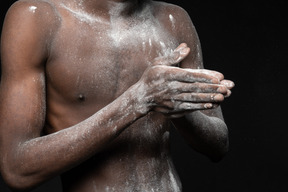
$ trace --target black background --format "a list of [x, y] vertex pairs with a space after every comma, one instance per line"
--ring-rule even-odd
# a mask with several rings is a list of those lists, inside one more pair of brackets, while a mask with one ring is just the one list
[[[169, 0], [169, 2], [179, 5], [185, 9], [190, 15], [198, 32], [202, 46], [205, 68], [221, 71], [229, 79], [233, 80], [236, 84], [232, 95], [222, 106], [224, 116], [230, 131], [230, 151], [220, 163], [212, 163], [205, 157], [195, 152], [186, 145], [177, 133], [172, 133], [172, 151], [175, 164], [182, 181], [184, 192], [206, 192], [210, 191], [233, 192], [288, 192], [288, 142], [287, 138], [288, 132], [286, 123], [287, 107], [287, 77], [286, 62], [288, 58], [288, 12], [288, 0], [263, 0], [258, 2], [251, 0], [225, 2], [212, 0]], [[37, 189], [33, 192], [44, 192], [49, 191], [60, 192], [60, 180], [56, 178]], [[1, 5], [1, 27], [5, 13], [12, 1], [2, 0]], [[2, 180], [0, 180], [0, 192], [9, 192]]]

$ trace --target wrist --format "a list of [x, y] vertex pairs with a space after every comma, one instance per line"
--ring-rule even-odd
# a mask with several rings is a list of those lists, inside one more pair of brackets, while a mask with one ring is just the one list
[[153, 99], [149, 99], [148, 95], [147, 97], [147, 92], [144, 85], [140, 83], [136, 83], [126, 91], [125, 98], [126, 101], [129, 102], [132, 107], [132, 108], [135, 113], [140, 115], [143, 116], [145, 115], [152, 110], [153, 107], [152, 102], [148, 102], [152, 100]]

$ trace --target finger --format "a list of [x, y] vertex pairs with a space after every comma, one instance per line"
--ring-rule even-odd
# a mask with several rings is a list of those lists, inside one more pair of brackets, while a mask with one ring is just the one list
[[173, 82], [168, 83], [168, 88], [173, 91], [171, 92], [180, 93], [186, 92], [193, 93], [220, 93], [224, 95], [226, 95], [228, 90], [225, 86], [217, 84], [201, 83], [197, 82], [193, 83], [180, 82], [176, 81], [171, 81]]
[[220, 93], [224, 95], [228, 95], [227, 94], [229, 90], [228, 88], [227, 90], [227, 87], [222, 85], [218, 85], [217, 93]]
[[188, 47], [186, 43], [182, 43], [173, 51], [178, 51], [178, 52], [187, 47]]
[[219, 81], [223, 80], [224, 79], [224, 75], [221, 73], [213, 70], [201, 69], [192, 69], [188, 68], [188, 70], [186, 67], [186, 70], [193, 72], [196, 72], [205, 74], [216, 77]]
[[174, 101], [189, 102], [204, 103], [208, 102], [215, 103], [219, 103], [224, 101], [224, 95], [220, 94], [218, 94], [212, 93], [214, 94], [208, 93], [182, 93], [177, 95], [176, 95], [172, 97], [173, 102]]
[[226, 98], [230, 97], [232, 93], [231, 90], [228, 90], [226, 95], [223, 96]]
[[225, 79], [221, 81], [220, 84], [225, 86], [229, 89], [232, 89], [235, 85], [233, 81], [227, 80]]
[[175, 106], [173, 107], [169, 107], [165, 106], [161, 107], [162, 106], [156, 107], [155, 106], [154, 111], [162, 113], [165, 115], [182, 114], [183, 114], [194, 111], [199, 110], [205, 110], [215, 108], [219, 105], [218, 104], [206, 103], [199, 103], [181, 102], [174, 102]]
[[175, 66], [180, 63], [180, 62], [186, 58], [190, 51], [190, 48], [186, 48], [181, 51], [182, 52], [175, 51], [166, 56], [158, 57], [154, 59], [153, 65], [162, 65], [171, 66]]
[[[166, 116], [164, 117], [171, 118], [179, 118], [184, 116], [189, 113], [193, 111], [196, 111], [194, 110], [187, 110], [185, 111], [176, 112], [172, 112], [162, 113]], [[197, 110], [202, 110], [213, 109], [219, 107], [219, 104], [212, 104], [211, 104], [208, 103], [201, 106], [205, 107]]]
[[173, 52], [166, 56], [158, 57], [154, 59], [153, 65], [159, 65], [174, 66], [181, 62], [183, 60], [187, 57], [190, 51], [190, 49], [187, 45], [183, 43], [184, 44], [182, 44], [176, 48]]
[[[195, 103], [185, 102], [183, 103], [182, 103], [178, 106], [178, 110], [191, 110], [189, 111], [193, 110], [191, 111], [199, 110], [212, 109], [214, 105], [211, 103]], [[177, 109], [175, 110], [176, 112], [177, 110]]]
[[219, 84], [220, 82], [218, 78], [213, 75], [206, 73], [201, 70], [190, 70], [174, 67], [168, 67], [170, 68], [165, 68], [164, 76], [165, 74], [169, 81], [178, 81], [191, 83], [198, 82], [206, 83]]

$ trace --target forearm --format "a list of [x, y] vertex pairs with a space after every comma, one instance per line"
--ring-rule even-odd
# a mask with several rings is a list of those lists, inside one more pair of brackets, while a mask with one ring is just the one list
[[5, 160], [3, 161], [9, 162], [9, 166], [6, 167], [6, 176], [10, 182], [15, 182], [12, 184], [16, 188], [19, 186], [27, 186], [27, 188], [34, 186], [75, 166], [84, 161], [104, 148], [108, 145], [126, 128], [137, 119], [141, 117], [144, 114], [138, 112], [139, 106], [131, 96], [132, 92], [128, 91], [113, 102], [86, 120], [78, 124], [50, 135], [29, 139], [13, 147], [13, 151], [6, 151]]
[[214, 161], [218, 161], [227, 153], [229, 145], [228, 135], [228, 131], [227, 127], [225, 123], [221, 118], [209, 116], [199, 111], [195, 111], [182, 117], [183, 118], [173, 119], [173, 123], [177, 129], [180, 133], [191, 146], [196, 150], [206, 155]]

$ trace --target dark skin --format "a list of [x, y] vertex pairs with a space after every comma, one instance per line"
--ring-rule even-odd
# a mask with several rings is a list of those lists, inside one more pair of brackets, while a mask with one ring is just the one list
[[60, 175], [63, 183], [63, 191], [68, 192], [79, 191], [83, 192], [100, 191], [181, 191], [181, 184], [173, 167], [168, 149], [169, 131], [173, 124], [193, 148], [216, 161], [221, 159], [228, 149], [228, 131], [219, 106], [231, 93], [233, 82], [225, 79], [221, 73], [203, 69], [200, 45], [196, 32], [190, 19], [185, 11], [177, 6], [160, 2], [129, 0], [125, 1], [115, 0], [59, 0], [40, 1], [34, 0], [18, 1], [11, 7], [5, 20], [1, 41], [2, 75], [0, 91], [0, 132], [1, 172], [8, 185], [16, 191], [28, 190], [55, 176]]

